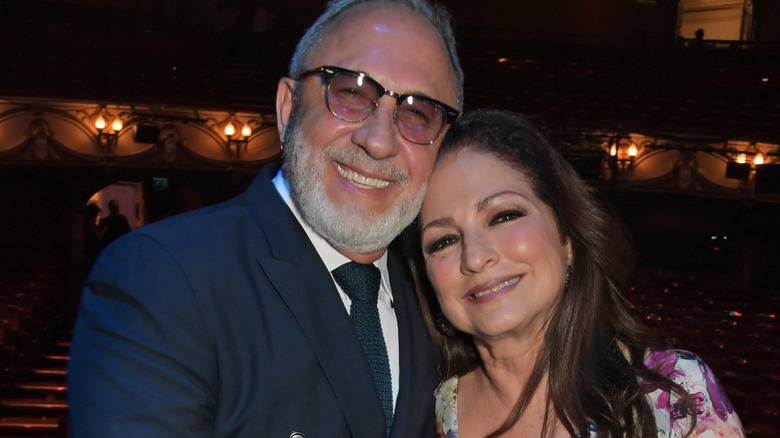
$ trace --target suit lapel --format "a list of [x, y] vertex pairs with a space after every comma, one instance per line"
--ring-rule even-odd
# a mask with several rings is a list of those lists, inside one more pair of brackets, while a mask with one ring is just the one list
[[343, 410], [353, 436], [358, 437], [383, 436], [384, 429], [376, 426], [384, 423], [384, 416], [369, 367], [351, 322], [331, 277], [313, 246], [292, 213], [278, 194], [270, 180], [275, 173], [275, 169], [264, 169], [262, 184], [254, 184], [247, 193], [254, 213], [268, 241], [268, 251], [261, 251], [257, 257], [261, 269], [291, 312], [308, 340]]
[[399, 362], [400, 372], [399, 393], [397, 399], [394, 426], [391, 433], [391, 438], [401, 438], [407, 435], [408, 428], [416, 427], [405, 422], [410, 419], [422, 417], [432, 425], [435, 419], [433, 410], [429, 408], [433, 398], [433, 389], [431, 385], [431, 375], [435, 379], [435, 364], [431, 357], [432, 345], [428, 339], [413, 289], [409, 279], [392, 252], [388, 258], [388, 269], [390, 273], [394, 304], [399, 330]]

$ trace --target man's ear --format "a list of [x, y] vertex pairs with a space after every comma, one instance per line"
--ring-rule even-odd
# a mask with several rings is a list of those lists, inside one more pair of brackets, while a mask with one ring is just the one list
[[279, 80], [276, 99], [277, 126], [279, 131], [280, 141], [285, 137], [285, 130], [293, 110], [293, 98], [296, 81], [286, 77]]

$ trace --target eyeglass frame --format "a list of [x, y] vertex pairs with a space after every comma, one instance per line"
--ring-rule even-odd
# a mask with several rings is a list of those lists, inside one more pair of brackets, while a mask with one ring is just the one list
[[[388, 95], [396, 99], [396, 103], [393, 113], [393, 119], [399, 132], [403, 138], [412, 143], [420, 145], [431, 145], [439, 138], [447, 125], [452, 125], [459, 116], [460, 112], [454, 108], [444, 103], [425, 95], [412, 93], [402, 94], [389, 90], [365, 73], [335, 66], [325, 65], [304, 72], [297, 76], [294, 80], [299, 82], [308, 77], [317, 74], [324, 74], [324, 81], [326, 85], [325, 96], [325, 104], [331, 114], [338, 119], [351, 123], [359, 123], [365, 121], [375, 113], [379, 105], [379, 100], [386, 95]], [[377, 90], [381, 91], [376, 101], [372, 101], [373, 109], [363, 118], [355, 121], [346, 119], [338, 115], [331, 109], [328, 95], [328, 91], [333, 78], [340, 73], [363, 78], [373, 84]], [[443, 109], [445, 117], [442, 125], [436, 135], [430, 142], [422, 143], [410, 140], [403, 133], [398, 125], [397, 116], [398, 107], [402, 101], [410, 97], [417, 99], [424, 99]]]

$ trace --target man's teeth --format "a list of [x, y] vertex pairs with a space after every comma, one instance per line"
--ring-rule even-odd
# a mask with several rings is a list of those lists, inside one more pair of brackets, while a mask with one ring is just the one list
[[521, 277], [515, 277], [502, 283], [488, 290], [471, 295], [471, 299], [477, 299], [488, 294], [495, 292], [505, 287], [509, 286], [518, 282]]
[[366, 177], [355, 172], [349, 169], [346, 169], [337, 164], [336, 167], [341, 176], [360, 188], [385, 188], [391, 185], [389, 181], [373, 178]]

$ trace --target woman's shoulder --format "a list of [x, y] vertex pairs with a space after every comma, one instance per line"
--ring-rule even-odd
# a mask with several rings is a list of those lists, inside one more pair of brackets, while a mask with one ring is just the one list
[[644, 363], [651, 368], [659, 366], [665, 367], [680, 362], [686, 362], [690, 363], [702, 361], [702, 359], [696, 354], [687, 350], [675, 349], [665, 349], [661, 350], [652, 350], [648, 352]]
[[[719, 436], [739, 437], [745, 435], [737, 415], [725, 392], [713, 372], [701, 357], [689, 351], [672, 349], [651, 351], [645, 360], [646, 366], [678, 384], [693, 397], [697, 410], [697, 422], [694, 437], [705, 431], [719, 431], [727, 434]], [[655, 410], [657, 428], [666, 432], [668, 436], [676, 436], [687, 429], [689, 423], [683, 407], [679, 404], [676, 396], [648, 382], [643, 382], [642, 387]]]
[[457, 394], [459, 377], [455, 376], [440, 383], [435, 392], [435, 408], [437, 433], [437, 437], [457, 438], [458, 429], [457, 420]]

